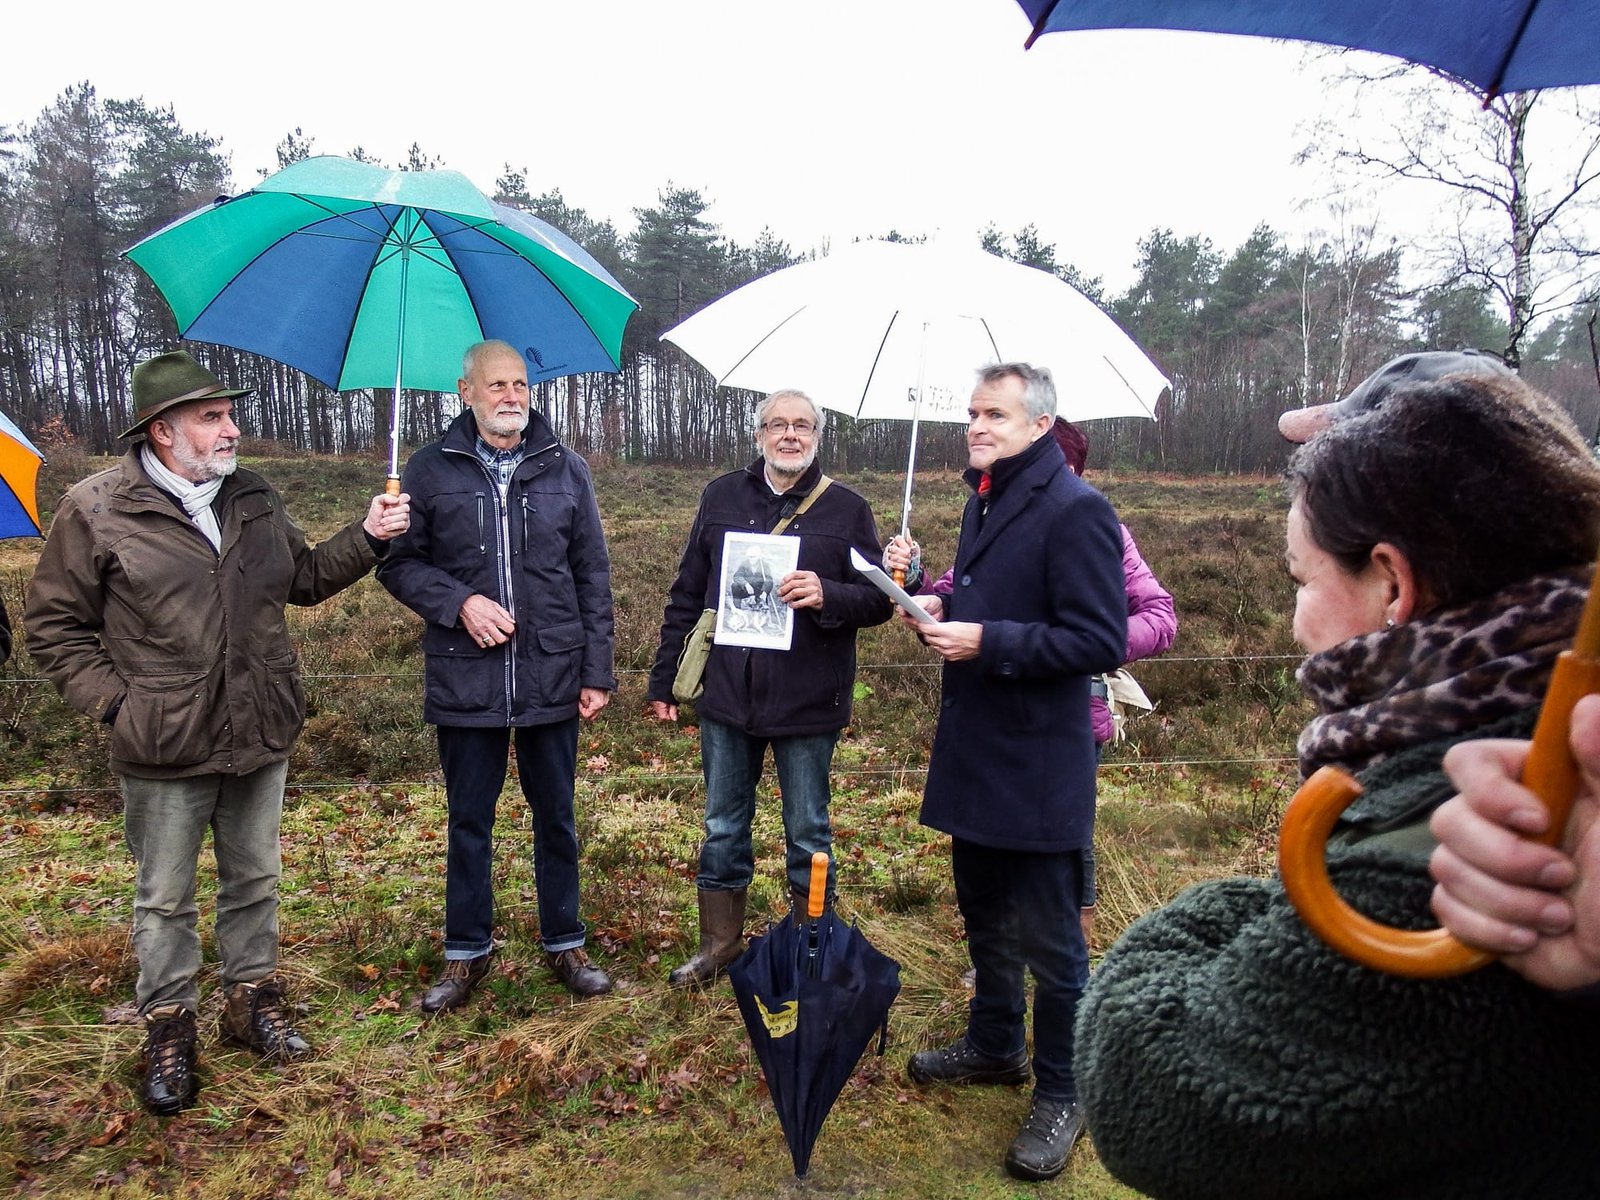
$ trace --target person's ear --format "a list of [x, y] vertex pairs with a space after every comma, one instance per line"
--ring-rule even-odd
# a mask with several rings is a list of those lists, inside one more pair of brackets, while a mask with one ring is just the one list
[[157, 445], [170, 448], [174, 443], [172, 427], [167, 421], [158, 418], [151, 421], [147, 428], [147, 437]]
[[1384, 613], [1387, 624], [1402, 624], [1424, 613], [1430, 605], [1427, 590], [1417, 576], [1407, 556], [1395, 544], [1383, 542], [1374, 546], [1370, 554], [1370, 564], [1377, 573], [1376, 584], [1386, 589]]

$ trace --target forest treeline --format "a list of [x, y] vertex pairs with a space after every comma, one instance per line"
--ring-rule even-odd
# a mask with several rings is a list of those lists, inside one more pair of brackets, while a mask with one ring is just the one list
[[[1154, 229], [1134, 247], [1135, 283], [1120, 294], [1083, 275], [1030, 225], [1011, 233], [990, 227], [972, 235], [991, 251], [1055, 273], [1085, 292], [1124, 326], [1174, 382], [1157, 421], [1096, 422], [1091, 462], [1182, 472], [1274, 471], [1286, 455], [1274, 421], [1284, 408], [1330, 400], [1395, 352], [1424, 346], [1505, 349], [1510, 335], [1485, 286], [1466, 274], [1417, 288], [1401, 245], [1380, 244], [1369, 228], [1294, 244], [1263, 223], [1238, 248], [1221, 249], [1201, 235]], [[102, 99], [87, 81], [70, 87], [42, 113], [0, 132], [0, 407], [46, 445], [75, 444], [96, 454], [112, 451], [130, 418], [128, 378], [132, 363], [177, 341], [170, 311], [142, 274], [119, 254], [134, 241], [235, 187], [219, 137], [182, 128], [173, 111], [135, 99]], [[565, 439], [587, 454], [621, 461], [734, 462], [749, 450], [751, 395], [725, 390], [658, 335], [733, 287], [825, 249], [796, 249], [770, 228], [748, 246], [724, 236], [708, 215], [712, 200], [695, 189], [664, 185], [652, 203], [633, 209], [631, 230], [567, 202], [560, 185], [535, 192], [526, 171], [508, 166], [494, 188], [496, 200], [524, 208], [567, 232], [612, 272], [641, 304], [627, 330], [621, 374], [578, 376], [541, 385], [542, 403]], [[369, 451], [387, 438], [389, 393], [335, 393], [293, 369], [228, 348], [191, 346], [225, 378], [250, 381], [258, 390], [239, 404], [246, 433], [313, 453]], [[1600, 419], [1590, 300], [1509, 343], [1528, 378], [1563, 401], [1590, 435]], [[832, 468], [893, 467], [906, 459], [906, 423], [833, 419], [827, 455]], [[407, 394], [402, 439], [411, 447], [436, 437], [456, 410], [455, 398], [419, 392]], [[949, 466], [965, 459], [958, 426], [925, 426], [919, 462]], [[280, 168], [315, 151], [312, 138], [296, 128], [277, 147]], [[446, 166], [413, 146], [403, 169]], [[900, 231], [863, 231], [863, 235], [916, 240]]]

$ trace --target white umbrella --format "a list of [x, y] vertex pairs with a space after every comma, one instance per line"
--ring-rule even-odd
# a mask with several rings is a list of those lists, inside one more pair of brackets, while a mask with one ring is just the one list
[[776, 271], [729, 293], [662, 335], [707, 368], [721, 386], [766, 391], [797, 387], [826, 408], [860, 418], [906, 419], [913, 422], [901, 531], [907, 533], [918, 421], [965, 422], [977, 367], [1014, 360], [1050, 368], [1056, 381], [1060, 415], [1074, 421], [1115, 417], [1154, 417], [1155, 404], [1170, 383], [1117, 323], [1070, 285], [1051, 274], [977, 250], [935, 245], [867, 241], [850, 245], [826, 257]]

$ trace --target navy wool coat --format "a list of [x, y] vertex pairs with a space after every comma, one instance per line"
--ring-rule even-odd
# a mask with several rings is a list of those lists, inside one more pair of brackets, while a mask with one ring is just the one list
[[[974, 494], [965, 509], [945, 620], [982, 623], [981, 651], [975, 659], [944, 664], [938, 722], [920, 819], [924, 824], [976, 844], [1003, 850], [1058, 852], [1088, 848], [1092, 839], [1096, 761], [1089, 711], [1089, 678], [1120, 666], [1126, 645], [1127, 610], [1119, 523], [1107, 499], [1069, 470], [1054, 439], [1046, 435], [1015, 456], [994, 463], [988, 503]], [[967, 480], [975, 489], [981, 474], [969, 470]]]

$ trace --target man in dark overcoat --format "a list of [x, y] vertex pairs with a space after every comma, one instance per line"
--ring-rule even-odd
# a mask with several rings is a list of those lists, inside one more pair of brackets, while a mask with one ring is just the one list
[[908, 1071], [920, 1083], [1019, 1083], [1027, 1079], [1025, 969], [1034, 975], [1034, 1094], [1031, 1111], [1004, 1160], [1011, 1175], [1044, 1180], [1059, 1174], [1082, 1127], [1071, 1066], [1074, 1010], [1088, 976], [1088, 958], [1078, 914], [1084, 851], [1091, 845], [1097, 764], [1089, 711], [1090, 677], [1118, 668], [1126, 643], [1126, 604], [1119, 523], [1108, 501], [1069, 469], [1050, 431], [1057, 408], [1050, 372], [1015, 362], [983, 368], [969, 410], [967, 481], [974, 491], [964, 513], [950, 596], [922, 599], [939, 624], [913, 626], [944, 659], [939, 717], [921, 815], [922, 823], [951, 835], [954, 880], [976, 978], [966, 1033], [953, 1044], [912, 1055]]

